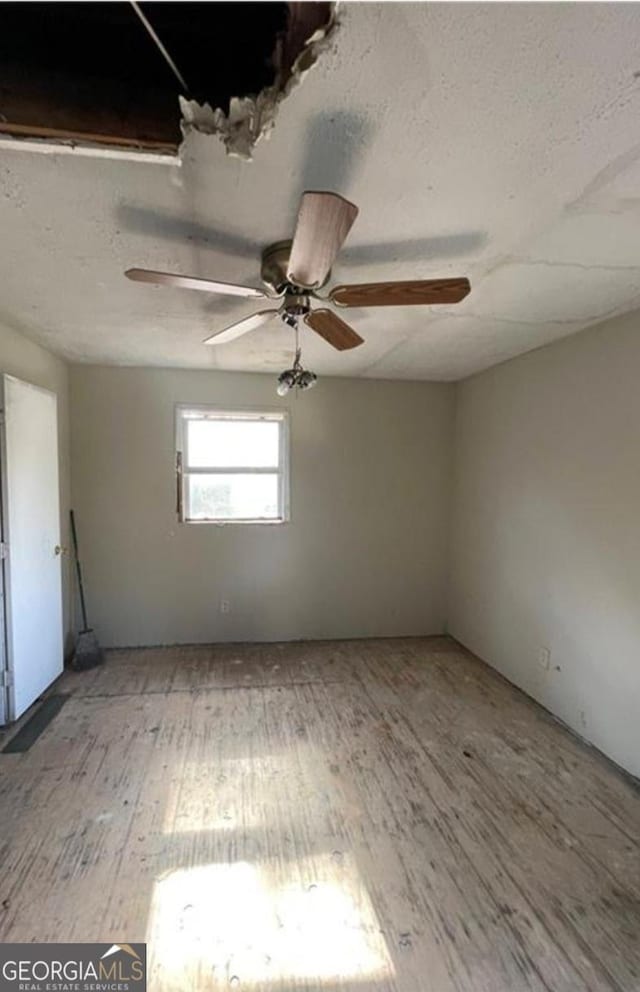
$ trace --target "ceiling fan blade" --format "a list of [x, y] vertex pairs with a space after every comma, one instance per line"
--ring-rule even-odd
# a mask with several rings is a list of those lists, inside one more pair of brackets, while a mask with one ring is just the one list
[[266, 298], [266, 294], [257, 288], [216, 281], [199, 277], [187, 276], [136, 268], [126, 270], [125, 274], [130, 280], [175, 287], [249, 298]]
[[350, 307], [453, 304], [460, 302], [470, 291], [469, 279], [463, 278], [452, 278], [417, 281], [375, 283], [346, 285], [335, 287], [329, 295], [330, 300], [339, 306]]
[[307, 191], [302, 196], [289, 261], [287, 276], [292, 283], [304, 288], [318, 287], [324, 284], [336, 257], [358, 213], [358, 207], [337, 194], [328, 192]]
[[304, 318], [306, 324], [310, 327], [336, 349], [341, 351], [355, 348], [363, 343], [363, 339], [345, 322], [330, 310], [326, 309], [317, 309], [306, 314]]
[[226, 344], [247, 333], [258, 328], [266, 323], [278, 313], [278, 309], [268, 309], [270, 310], [261, 311], [240, 320], [220, 331], [215, 333], [206, 339], [203, 343], [210, 345]]

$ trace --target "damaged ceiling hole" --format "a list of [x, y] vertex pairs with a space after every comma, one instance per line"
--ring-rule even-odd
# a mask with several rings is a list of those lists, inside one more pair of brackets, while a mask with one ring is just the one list
[[2, 3], [0, 41], [0, 131], [9, 135], [87, 141], [176, 153], [184, 132], [191, 128], [221, 135], [229, 151], [249, 157], [252, 144], [271, 125], [277, 104], [286, 95], [294, 77], [300, 77], [315, 59], [314, 40], [327, 36], [333, 24], [334, 3], [194, 3], [158, 2], [132, 3], [60, 3]]

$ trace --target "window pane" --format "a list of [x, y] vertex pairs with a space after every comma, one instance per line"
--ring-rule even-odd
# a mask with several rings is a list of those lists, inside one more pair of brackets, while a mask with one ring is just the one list
[[280, 421], [187, 420], [188, 439], [188, 467], [202, 468], [231, 467], [278, 467], [279, 459], [279, 439]]
[[225, 520], [242, 519], [279, 519], [278, 494], [278, 474], [247, 475], [243, 474], [188, 475], [189, 505], [188, 515], [190, 519], [221, 519]]

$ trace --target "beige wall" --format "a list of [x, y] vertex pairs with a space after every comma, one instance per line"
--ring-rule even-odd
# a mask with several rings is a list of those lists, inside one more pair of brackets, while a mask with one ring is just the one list
[[[282, 401], [276, 397], [272, 376], [76, 366], [71, 368], [16, 332], [0, 325], [0, 370], [56, 391], [59, 401], [62, 525], [65, 544], [70, 501], [68, 383], [71, 378], [73, 490], [85, 563], [91, 617], [105, 645], [419, 634], [442, 631], [447, 618], [451, 633], [619, 763], [640, 775], [640, 726], [636, 709], [640, 691], [640, 462], [638, 432], [640, 421], [640, 327], [631, 315], [511, 361], [458, 385], [325, 379], [311, 393]], [[285, 526], [194, 526], [177, 524], [174, 506], [174, 405], [179, 402], [210, 403], [225, 407], [286, 407], [291, 413], [292, 521]], [[70, 574], [65, 562], [65, 627], [71, 624]], [[448, 544], [452, 460], [454, 469], [453, 524]], [[540, 665], [540, 648], [551, 649], [550, 668]], [[231, 601], [230, 614], [219, 612], [222, 598]], [[446, 565], [450, 600], [445, 605]]]
[[[458, 385], [449, 617], [451, 633], [620, 764], [640, 775], [640, 317], [626, 316], [509, 362]], [[540, 666], [540, 647], [551, 649], [550, 670]]]
[[[345, 637], [431, 633], [443, 630], [453, 397], [452, 385], [403, 383], [326, 378], [309, 393], [283, 400], [276, 396], [273, 376], [227, 373], [76, 366], [71, 369], [73, 490], [84, 559], [91, 618], [104, 645]], [[178, 525], [175, 512], [174, 406], [183, 403], [208, 403], [229, 408], [288, 408], [291, 416], [291, 522], [283, 525]], [[219, 612], [222, 598], [231, 602], [229, 614]]]
[[[56, 393], [58, 400], [58, 420], [60, 467], [60, 495], [62, 544], [69, 546], [70, 473], [69, 440], [68, 370], [65, 363], [18, 332], [0, 324], [0, 372], [12, 375], [23, 380], [48, 389]], [[72, 595], [70, 559], [63, 558], [62, 568], [63, 578], [63, 613], [67, 652], [71, 649], [72, 609]]]

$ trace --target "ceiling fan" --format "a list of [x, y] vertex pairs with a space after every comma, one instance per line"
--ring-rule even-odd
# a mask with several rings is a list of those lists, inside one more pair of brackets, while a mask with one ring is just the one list
[[333, 263], [358, 214], [358, 208], [339, 195], [331, 192], [307, 191], [302, 194], [293, 241], [278, 242], [266, 248], [262, 254], [261, 275], [266, 291], [253, 287], [137, 268], [128, 269], [124, 275], [133, 280], [240, 297], [282, 301], [279, 307], [266, 309], [244, 318], [207, 338], [205, 343], [218, 345], [229, 342], [263, 325], [276, 316], [294, 328], [300, 319], [336, 349], [347, 350], [363, 344], [363, 338], [336, 314], [325, 306], [313, 310], [311, 300], [329, 302], [339, 307], [352, 307], [453, 304], [460, 302], [471, 290], [468, 278], [456, 278], [341, 285], [334, 287], [326, 298], [317, 293], [328, 281]]

